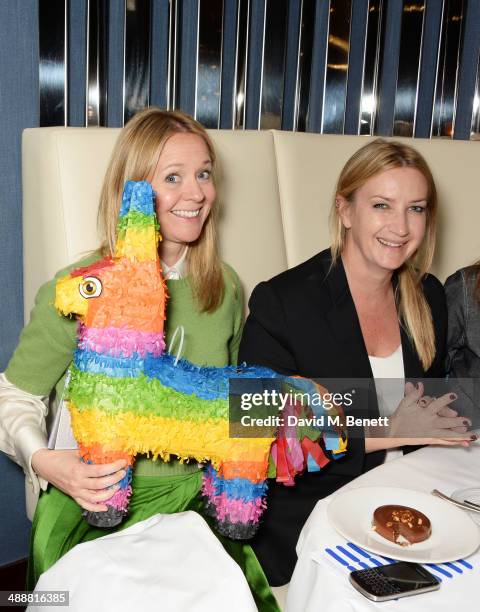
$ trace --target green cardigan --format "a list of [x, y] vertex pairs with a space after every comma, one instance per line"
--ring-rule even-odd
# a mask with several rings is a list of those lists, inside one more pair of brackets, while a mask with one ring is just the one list
[[[56, 280], [78, 267], [90, 265], [100, 258], [97, 252], [57, 273], [55, 278], [43, 285], [38, 292], [28, 325], [22, 331], [19, 342], [5, 373], [8, 380], [21, 389], [35, 395], [48, 396], [53, 394], [53, 401], [62, 396], [64, 374], [71, 363], [76, 343], [76, 321], [59, 315], [54, 306]], [[230, 266], [223, 264], [223, 273], [225, 284], [225, 295], [221, 306], [213, 313], [199, 313], [188, 278], [166, 281], [169, 295], [166, 316], [166, 343], [169, 348], [169, 341], [178, 325], [182, 325], [186, 329], [181, 356], [198, 365], [223, 366], [236, 363], [242, 328], [244, 307], [242, 290], [239, 278]], [[199, 469], [194, 465], [180, 465], [177, 461], [166, 464], [161, 461], [152, 461], [139, 457], [136, 463], [135, 474], [140, 475], [167, 473], [172, 475]], [[173, 346], [172, 351], [176, 352], [177, 348]]]

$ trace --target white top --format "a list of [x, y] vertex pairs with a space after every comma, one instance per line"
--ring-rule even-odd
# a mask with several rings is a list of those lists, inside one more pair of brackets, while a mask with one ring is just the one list
[[[380, 416], [390, 416], [396, 409], [404, 396], [405, 383], [402, 346], [401, 343], [392, 354], [386, 357], [377, 357], [368, 355], [372, 371], [374, 377]], [[403, 452], [398, 449], [387, 449], [385, 462], [402, 456]]]
[[180, 258], [172, 266], [168, 266], [162, 259], [161, 262], [162, 270], [165, 280], [177, 280], [183, 278], [185, 274], [185, 262], [186, 256], [188, 249], [188, 245], [184, 250]]

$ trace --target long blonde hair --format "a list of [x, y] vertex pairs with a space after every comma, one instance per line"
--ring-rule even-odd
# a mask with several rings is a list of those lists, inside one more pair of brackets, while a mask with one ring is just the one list
[[[422, 289], [421, 281], [430, 268], [433, 260], [436, 233], [437, 193], [433, 177], [427, 163], [420, 153], [408, 145], [395, 141], [389, 141], [379, 138], [369, 143], [360, 149], [347, 161], [340, 174], [336, 188], [335, 197], [340, 196], [352, 204], [356, 191], [368, 180], [379, 173], [395, 168], [404, 167], [417, 169], [425, 178], [428, 186], [425, 236], [419, 248], [403, 265], [398, 271], [397, 302], [400, 322], [413, 342], [425, 372], [430, 367], [435, 356], [435, 337], [431, 311]], [[345, 247], [346, 233], [334, 200], [330, 213], [330, 227], [332, 243], [331, 249], [333, 262], [337, 260]]]
[[[116, 229], [123, 188], [127, 180], [140, 181], [152, 176], [167, 140], [176, 133], [190, 133], [202, 138], [207, 148], [214, 171], [216, 157], [212, 142], [202, 125], [188, 115], [180, 111], [167, 111], [152, 106], [137, 113], [124, 127], [115, 145], [102, 187], [98, 215], [99, 227], [103, 237], [102, 250], [104, 254], [113, 254], [116, 240]], [[218, 206], [214, 204], [198, 239], [189, 245], [187, 256], [187, 268], [194, 294], [202, 312], [214, 312], [222, 302], [225, 289], [218, 249], [216, 228], [217, 224]]]

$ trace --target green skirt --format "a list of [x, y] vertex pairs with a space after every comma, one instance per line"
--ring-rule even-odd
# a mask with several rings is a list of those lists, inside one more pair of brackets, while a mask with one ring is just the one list
[[[159, 513], [170, 514], [189, 510], [198, 512], [211, 526], [212, 520], [202, 514], [202, 502], [199, 495], [203, 473], [199, 470], [190, 474], [170, 476], [133, 476], [132, 485], [133, 490], [129, 506], [129, 514], [125, 521], [116, 528], [107, 530], [89, 526], [81, 515], [82, 509], [73, 499], [51, 485], [40, 497], [33, 520], [27, 582], [27, 589], [32, 590], [43, 572], [49, 568], [60, 558], [77, 544], [93, 540], [118, 530], [123, 529]], [[264, 573], [253, 551], [249, 545], [223, 537], [211, 529], [228, 553], [240, 566], [247, 580], [258, 609], [262, 612], [279, 612], [279, 608], [271, 591]]]

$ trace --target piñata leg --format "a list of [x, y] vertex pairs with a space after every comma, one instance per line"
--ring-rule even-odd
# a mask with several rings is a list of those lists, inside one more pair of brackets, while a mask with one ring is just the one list
[[209, 465], [204, 472], [202, 491], [204, 498], [204, 513], [215, 520], [217, 531], [228, 538], [244, 540], [252, 538], [258, 530], [260, 517], [266, 506], [265, 498], [267, 488], [266, 479], [256, 483], [245, 477], [225, 478], [222, 468], [217, 472], [213, 466]]
[[120, 487], [111, 498], [104, 503], [108, 506], [108, 511], [100, 511], [96, 512], [84, 510], [82, 514], [88, 524], [94, 527], [105, 528], [109, 528], [114, 527], [120, 524], [128, 514], [129, 498], [132, 492], [131, 480], [132, 478], [132, 468], [134, 460], [133, 456], [121, 451], [107, 451], [99, 444], [95, 444], [88, 447], [80, 446], [79, 451], [83, 461], [90, 464], [102, 464], [111, 463], [124, 458], [127, 462], [125, 477], [118, 483]]

